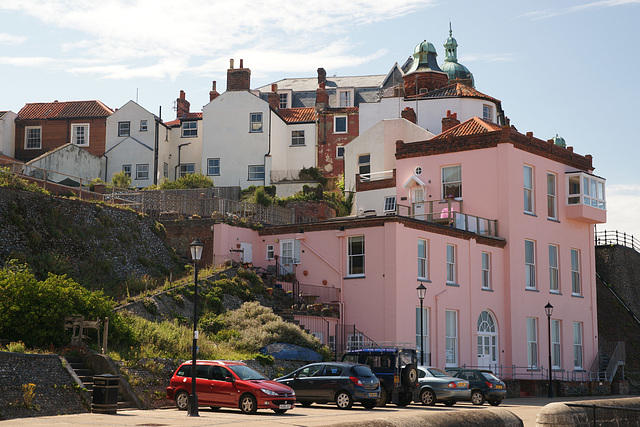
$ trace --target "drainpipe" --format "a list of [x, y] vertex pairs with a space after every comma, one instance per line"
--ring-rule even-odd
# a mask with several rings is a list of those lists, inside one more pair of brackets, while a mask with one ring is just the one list
[[[434, 315], [435, 325], [434, 331], [435, 329], [435, 341], [437, 346], [438, 344], [438, 297], [442, 294], [446, 292], [446, 289], [440, 292], [434, 296], [435, 302], [435, 311]], [[430, 362], [432, 366], [440, 366], [438, 361], [436, 362], [432, 356]], [[434, 353], [431, 348], [431, 344], [430, 347], [430, 355]], [[446, 340], [445, 342], [445, 350], [446, 348]], [[437, 354], [436, 352], [436, 360], [437, 358], [438, 352]], [[446, 365], [446, 361], [445, 359], [445, 363]]]
[[181, 148], [184, 146], [189, 145], [192, 143], [190, 142], [186, 143], [184, 143], [179, 145], [178, 148], [178, 163], [174, 170], [174, 180], [176, 180], [178, 179], [177, 175], [177, 171], [178, 169], [181, 165]]
[[159, 106], [159, 116], [155, 120], [155, 138], [154, 161], [154, 179], [153, 184], [157, 186], [158, 178], [158, 173], [159, 139], [159, 122], [161, 119], [161, 106]]
[[103, 152], [103, 156], [105, 159], [105, 169], [104, 173], [105, 179], [104, 177], [105, 182], [107, 182], [108, 166], [108, 157], [105, 152], [104, 154]]
[[263, 186], [266, 186], [266, 159], [269, 155], [270, 157], [271, 147], [271, 132], [272, 114], [273, 112], [270, 106], [269, 109], [269, 115], [268, 136], [268, 151], [264, 156], [263, 163], [264, 171], [265, 169], [265, 174], [263, 180]]

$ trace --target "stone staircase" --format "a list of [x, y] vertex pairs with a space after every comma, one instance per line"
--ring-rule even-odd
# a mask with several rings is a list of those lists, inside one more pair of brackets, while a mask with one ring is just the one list
[[[91, 370], [82, 357], [66, 355], [64, 358], [71, 367], [82, 383], [84, 388], [88, 390], [90, 396], [90, 400], [92, 401], [93, 395], [94, 377], [96, 374]], [[126, 400], [120, 392], [118, 395], [118, 409], [137, 409], [137, 408], [134, 402]]]

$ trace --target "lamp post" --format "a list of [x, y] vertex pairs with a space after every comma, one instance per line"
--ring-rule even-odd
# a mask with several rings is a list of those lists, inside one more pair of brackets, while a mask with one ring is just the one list
[[548, 394], [548, 398], [554, 397], [552, 382], [552, 359], [551, 336], [551, 318], [553, 310], [553, 306], [548, 302], [545, 306], [545, 312], [548, 319], [548, 336], [549, 358], [549, 381]]
[[423, 301], [426, 295], [427, 288], [425, 287], [423, 283], [420, 283], [418, 287], [416, 288], [419, 300], [420, 300], [420, 364], [424, 366], [424, 340], [423, 319]]
[[191, 256], [194, 264], [194, 287], [193, 332], [192, 357], [192, 388], [190, 400], [189, 409], [187, 416], [192, 417], [198, 417], [198, 400], [196, 392], [196, 370], [197, 348], [197, 342], [198, 336], [197, 325], [198, 283], [198, 262], [201, 258], [204, 244], [196, 238], [190, 245]]

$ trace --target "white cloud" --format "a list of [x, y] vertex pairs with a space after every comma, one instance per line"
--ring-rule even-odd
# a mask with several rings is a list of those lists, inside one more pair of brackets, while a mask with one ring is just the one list
[[27, 37], [22, 36], [18, 36], [6, 33], [0, 33], [0, 44], [4, 44], [8, 45], [13, 44], [19, 44], [24, 43], [27, 39]]
[[53, 58], [40, 57], [0, 57], [0, 64], [10, 65], [24, 67], [38, 67], [56, 62]]
[[497, 53], [492, 54], [464, 54], [460, 56], [460, 63], [473, 62], [511, 62], [515, 60], [515, 55], [511, 53], [502, 53], [504, 54]]
[[[381, 52], [360, 56], [353, 55], [354, 47], [346, 38], [347, 29], [393, 19], [419, 11], [434, 4], [436, 0], [325, 0], [322, 4], [292, 0], [281, 0], [277, 2], [256, 2], [252, 0], [194, 0], [178, 5], [172, 0], [108, 0], [97, 2], [90, 0], [23, 0], [9, 4], [0, 4], [0, 8], [21, 12], [41, 21], [56, 30], [73, 33], [74, 41], [60, 44], [61, 52], [70, 57], [101, 61], [106, 66], [72, 67], [68, 70], [74, 73], [93, 73], [111, 78], [123, 79], [142, 76], [176, 76], [182, 73], [194, 71], [200, 75], [214, 62], [242, 55], [253, 63], [263, 66], [275, 59], [287, 70], [294, 68], [315, 69], [320, 62], [328, 67], [359, 64], [375, 58]], [[300, 63], [309, 63], [313, 57], [313, 66], [300, 67]]]
[[634, 4], [640, 4], [640, 0], [601, 0], [577, 5], [566, 8], [558, 9], [549, 9], [532, 11], [522, 15], [525, 17], [529, 17], [535, 20], [551, 18], [558, 16], [579, 12], [591, 9], [598, 9]]
[[606, 191], [607, 203], [607, 223], [598, 225], [598, 230], [609, 230], [623, 232], [633, 235], [640, 239], [640, 223], [639, 219], [640, 205], [640, 185], [607, 185]]

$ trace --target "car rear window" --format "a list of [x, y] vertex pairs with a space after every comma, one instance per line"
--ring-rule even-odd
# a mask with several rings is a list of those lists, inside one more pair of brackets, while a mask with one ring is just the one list
[[[196, 377], [201, 378], [210, 379], [210, 365], [201, 365], [197, 364], [196, 367]], [[185, 377], [192, 377], [192, 364], [186, 364], [182, 365], [176, 373], [176, 376]]]
[[369, 367], [361, 365], [357, 365], [359, 366], [353, 366], [351, 369], [352, 372], [356, 374], [356, 376], [361, 377], [369, 377], [373, 376], [373, 373]]
[[482, 372], [482, 374], [487, 380], [499, 382], [501, 380], [495, 376], [491, 373], [486, 372]]

